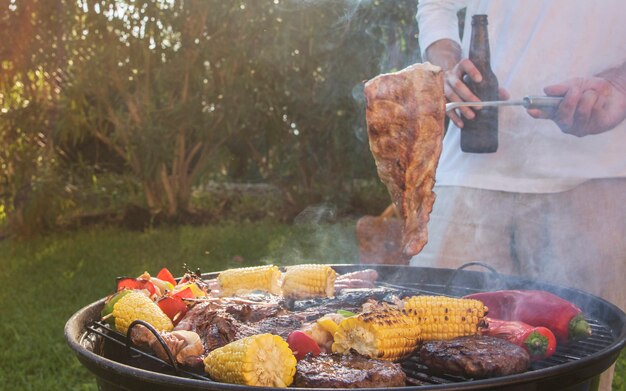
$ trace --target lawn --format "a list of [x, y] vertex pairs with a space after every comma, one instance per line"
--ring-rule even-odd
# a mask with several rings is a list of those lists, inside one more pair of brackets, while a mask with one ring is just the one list
[[205, 272], [269, 262], [284, 264], [306, 261], [322, 263], [356, 263], [356, 244], [352, 224], [336, 225], [296, 226], [265, 223], [249, 223], [199, 227], [186, 227], [151, 230], [143, 233], [104, 229], [95, 229], [84, 232], [64, 233], [26, 242], [0, 241], [0, 300], [2, 319], [0, 323], [0, 390], [97, 390], [94, 378], [81, 366], [65, 342], [63, 328], [67, 319], [80, 308], [112, 292], [116, 275], [136, 276], [146, 270], [155, 273], [165, 265], [175, 274], [182, 275], [184, 263]]
[[[0, 325], [0, 390], [97, 390], [95, 380], [78, 362], [66, 343], [63, 334], [64, 323], [72, 314], [83, 306], [111, 293], [116, 275], [136, 276], [146, 270], [155, 273], [165, 265], [177, 275], [183, 274], [184, 263], [193, 269], [198, 268], [205, 272], [269, 262], [280, 264], [296, 263], [305, 261], [323, 263], [355, 263], [357, 254], [353, 223], [309, 226], [266, 223], [248, 223], [198, 227], [161, 228], [142, 232], [133, 232], [110, 229], [95, 229], [79, 232], [57, 234], [29, 241], [15, 241], [7, 240], [0, 242], [0, 299], [2, 318]], [[623, 352], [614, 389], [623, 391], [626, 356]]]

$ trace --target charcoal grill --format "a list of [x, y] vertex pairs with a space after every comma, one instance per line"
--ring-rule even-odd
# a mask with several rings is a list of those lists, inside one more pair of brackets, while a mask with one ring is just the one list
[[[549, 359], [533, 363], [530, 370], [521, 374], [478, 380], [432, 374], [419, 364], [416, 357], [410, 357], [401, 363], [408, 377], [407, 385], [400, 390], [548, 390], [580, 391], [593, 389], [599, 375], [613, 364], [626, 343], [626, 314], [616, 306], [600, 298], [579, 290], [566, 288], [513, 276], [501, 275], [492, 270], [486, 272], [469, 270], [465, 267], [457, 270], [390, 265], [371, 265], [379, 274], [380, 285], [407, 289], [416, 293], [461, 296], [476, 292], [503, 289], [540, 289], [552, 292], [574, 303], [582, 309], [593, 331], [592, 337], [567, 346], [559, 346], [555, 354]], [[66, 339], [82, 364], [96, 376], [99, 388], [104, 391], [135, 390], [275, 390], [274, 388], [252, 387], [213, 382], [200, 371], [174, 367], [169, 363], [132, 347], [125, 337], [111, 331], [103, 324], [98, 321], [104, 298], [81, 309], [70, 318], [65, 327]], [[339, 273], [353, 272], [363, 268], [359, 265], [331, 265]], [[214, 278], [219, 272], [203, 274], [203, 278]], [[385, 390], [372, 388], [363, 390]]]

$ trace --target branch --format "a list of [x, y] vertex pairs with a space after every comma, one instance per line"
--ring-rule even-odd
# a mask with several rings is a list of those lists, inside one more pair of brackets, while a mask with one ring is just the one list
[[167, 170], [165, 164], [161, 164], [160, 178], [166, 197], [168, 201], [168, 215], [171, 216], [176, 213], [177, 209], [176, 199], [173, 192], [170, 181], [167, 174]]

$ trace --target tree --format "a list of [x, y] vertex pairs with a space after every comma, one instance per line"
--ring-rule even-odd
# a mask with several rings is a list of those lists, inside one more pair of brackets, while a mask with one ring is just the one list
[[[361, 81], [417, 60], [417, 33], [413, 22], [416, 0], [387, 2], [251, 0], [122, 1], [104, 0], [27, 0], [5, 4], [6, 11], [0, 19], [4, 73], [0, 77], [2, 119], [0, 139], [10, 146], [0, 158], [7, 172], [6, 192], [13, 201], [21, 186], [32, 190], [32, 178], [49, 178], [61, 205], [72, 206], [63, 192], [74, 169], [66, 164], [67, 156], [79, 156], [83, 145], [95, 142], [117, 155], [128, 175], [141, 184], [149, 210], [172, 217], [192, 211], [190, 199], [193, 186], [207, 179], [272, 182], [289, 193], [331, 198], [350, 191], [348, 184], [355, 178], [374, 178], [375, 172], [365, 133]], [[84, 165], [94, 165], [93, 160], [76, 158]]]

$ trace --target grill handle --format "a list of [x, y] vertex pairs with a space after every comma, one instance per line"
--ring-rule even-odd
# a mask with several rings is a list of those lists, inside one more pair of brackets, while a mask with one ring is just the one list
[[458, 273], [460, 271], [469, 267], [476, 266], [482, 267], [486, 269], [493, 275], [502, 283], [502, 276], [496, 269], [489, 265], [482, 262], [476, 261], [472, 261], [474, 262], [469, 262], [462, 265], [455, 269], [453, 273], [448, 280], [444, 288], [446, 292], [450, 292], [451, 285]]
[[157, 339], [167, 355], [169, 360], [177, 375], [181, 375], [177, 362], [171, 351], [157, 330], [153, 326], [146, 322], [142, 320], [134, 320], [130, 325], [127, 331], [126, 338], [126, 347], [127, 353], [130, 357], [131, 351], [131, 333], [133, 328], [137, 325], [141, 325], [147, 328]]

